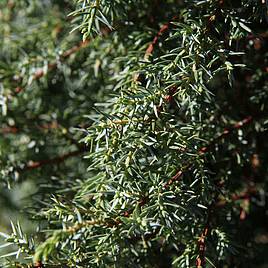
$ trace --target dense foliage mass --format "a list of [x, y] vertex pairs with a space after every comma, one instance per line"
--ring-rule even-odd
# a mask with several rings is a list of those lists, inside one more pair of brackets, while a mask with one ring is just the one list
[[[18, 192], [26, 182], [31, 185], [26, 212], [35, 229], [27, 234], [25, 223], [12, 222], [10, 233], [0, 230], [4, 252], [2, 267], [241, 267], [267, 267], [268, 262], [265, 254], [268, 250], [267, 169], [268, 79], [268, 57], [267, 1], [240, 0], [167, 0], [142, 1], [138, 0], [79, 0], [73, 2], [66, 0], [1, 0], [0, 5], [0, 108], [0, 167], [2, 214], [4, 207], [13, 206], [10, 192], [15, 186]], [[0, 229], [8, 223], [1, 220]]]

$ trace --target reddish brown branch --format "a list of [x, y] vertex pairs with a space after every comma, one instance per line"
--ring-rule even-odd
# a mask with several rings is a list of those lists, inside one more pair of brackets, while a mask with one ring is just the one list
[[[45, 72], [43, 68], [39, 68], [39, 70], [38, 68], [32, 76], [32, 82], [33, 80], [37, 80], [39, 79], [45, 75]], [[56, 68], [57, 64], [58, 63], [52, 63], [48, 64], [48, 70], [52, 70], [52, 69]], [[21, 88], [19, 92], [21, 92], [22, 89]]]
[[[87, 40], [83, 42], [78, 43], [80, 44], [78, 45], [77, 45], [64, 52], [61, 56], [61, 60], [63, 60], [69, 57], [73, 54], [80, 50], [81, 49], [85, 47], [89, 44], [89, 40]], [[40, 68], [33, 74], [33, 80], [35, 80], [39, 79], [45, 75], [44, 69]], [[55, 62], [53, 63], [48, 64], [48, 70], [51, 70], [56, 68], [57, 67], [57, 63]]]
[[69, 158], [77, 156], [81, 154], [86, 151], [86, 148], [81, 148], [81, 149], [74, 151], [58, 156], [54, 158], [44, 160], [36, 161], [31, 161], [27, 163], [27, 165], [20, 171], [24, 171], [36, 169], [44, 166], [52, 164], [52, 165], [57, 164], [59, 164], [63, 162]]
[[16, 127], [5, 127], [1, 129], [0, 128], [0, 133], [3, 134], [15, 134], [20, 130]]
[[[87, 41], [82, 42], [66, 51], [61, 55], [60, 59], [63, 60], [67, 59], [69, 57], [73, 54], [80, 50], [88, 45], [90, 41], [89, 40], [85, 40]], [[46, 73], [43, 68], [38, 68], [32, 76], [32, 81], [35, 80], [37, 80], [43, 77]], [[51, 70], [57, 68], [57, 62], [53, 62], [48, 64], [48, 70]], [[17, 86], [19, 87], [16, 87], [15, 92], [17, 94], [24, 90], [23, 89], [21, 86]], [[20, 80], [19, 77], [18, 80]]]
[[[208, 214], [207, 221], [205, 225], [204, 229], [198, 240], [197, 244], [198, 250], [198, 255], [196, 261], [196, 268], [204, 268], [206, 261], [205, 253], [206, 249], [206, 239], [210, 232], [210, 228], [212, 215], [213, 211], [218, 205], [218, 203], [213, 203], [208, 209]], [[226, 132], [227, 128], [219, 137], [223, 137], [231, 132], [232, 129], [237, 129], [241, 128], [252, 121], [252, 117], [248, 117], [235, 124], [230, 128]], [[183, 171], [179, 170], [164, 186], [164, 188], [167, 188], [180, 179], [183, 175]], [[38, 161], [36, 167], [28, 167], [28, 169], [36, 168], [44, 164], [48, 164], [51, 162], [59, 162], [63, 161], [71, 155], [69, 153], [68, 155], [53, 159], [45, 162], [41, 162], [41, 165], [40, 165]], [[111, 227], [117, 226], [124, 223], [120, 218], [112, 219], [113, 221], [101, 223], [106, 226]], [[249, 194], [254, 190], [250, 190], [250, 193], [248, 191], [237, 195], [232, 195], [232, 200], [247, 199]], [[148, 197], [141, 197], [137, 203], [141, 207], [147, 204], [149, 200]], [[122, 212], [120, 216], [129, 218], [135, 209], [133, 208]], [[156, 233], [148, 234], [147, 240], [148, 239], [155, 237]], [[190, 164], [184, 169], [187, 169], [192, 165]], [[141, 239], [140, 238], [134, 237], [133, 240]], [[94, 222], [89, 224], [95, 224]]]
[[151, 55], [153, 51], [155, 46], [158, 42], [163, 33], [167, 31], [169, 29], [171, 22], [177, 18], [177, 16], [174, 16], [172, 19], [172, 21], [170, 21], [162, 26], [158, 32], [157, 33], [152, 42], [151, 42], [146, 50], [144, 58], [149, 58], [147, 57]]
[[[222, 134], [221, 134], [216, 138], [208, 145], [199, 149], [199, 154], [202, 155], [210, 150], [218, 141], [232, 133], [233, 130], [238, 129], [239, 129], [252, 122], [253, 120], [252, 116], [249, 116], [244, 119], [236, 123], [232, 126], [230, 128], [226, 128], [223, 132]], [[180, 170], [163, 186], [166, 188], [167, 188], [177, 181], [182, 177], [184, 171]], [[187, 169], [192, 165], [190, 164], [185, 168]]]
[[239, 129], [249, 124], [253, 121], [253, 117], [251, 116], [249, 116], [244, 119], [236, 123], [232, 126], [229, 128], [225, 128], [223, 132], [217, 137], [210, 142], [209, 145], [206, 146], [199, 149], [199, 154], [203, 154], [209, 151], [218, 141], [227, 136], [231, 134], [234, 130]]
[[[37, 125], [30, 128], [36, 128], [41, 130], [45, 130], [58, 129], [60, 127], [58, 123], [55, 121], [54, 121], [50, 123], [46, 123], [38, 125]], [[1, 128], [0, 131], [1, 134], [15, 134], [20, 133], [22, 129], [20, 129], [20, 127], [15, 126], [9, 127], [11, 126], [6, 126], [8, 127]]]
[[199, 237], [197, 245], [198, 249], [198, 255], [196, 261], [196, 268], [204, 268], [206, 264], [205, 252], [206, 250], [206, 239], [210, 231], [210, 227], [211, 215], [212, 211], [210, 207], [208, 214], [208, 219], [203, 231], [200, 237]]
[[65, 59], [67, 58], [81, 49], [88, 46], [88, 45], [90, 41], [89, 40], [85, 40], [87, 41], [81, 42], [77, 45], [64, 52], [62, 55], [62, 58]]
[[199, 268], [204, 268], [205, 266], [205, 251], [206, 249], [205, 240], [209, 231], [208, 227], [206, 226], [204, 230], [198, 240], [198, 252], [199, 252], [198, 256], [196, 260], [196, 267]]
[[[238, 194], [232, 194], [230, 198], [231, 201], [235, 201], [248, 200], [252, 198], [253, 196], [257, 194], [257, 191], [255, 187], [249, 187], [249, 188], [242, 192]], [[225, 206], [226, 205], [228, 201], [225, 199], [221, 199], [215, 204], [215, 208], [216, 207], [220, 208]]]
[[238, 194], [233, 194], [231, 198], [233, 200], [231, 201], [236, 201], [245, 199], [249, 199], [258, 192], [257, 191], [255, 188], [256, 187], [249, 187], [247, 190]]
[[[198, 153], [203, 154], [209, 151], [213, 145], [215, 145], [217, 141], [218, 141], [224, 137], [230, 135], [233, 130], [238, 129], [239, 129], [252, 122], [253, 118], [249, 116], [244, 119], [236, 123], [232, 126], [230, 128], [226, 128], [221, 135], [220, 135], [215, 139], [207, 146], [200, 149]], [[189, 163], [185, 168], [184, 166], [184, 170], [178, 170], [174, 176], [168, 180], [164, 187], [166, 189], [182, 178], [184, 171], [185, 170], [189, 169], [192, 165], [192, 163]], [[199, 255], [201, 256], [199, 260], [197, 260], [197, 264], [201, 264], [204, 263], [205, 256], [202, 260], [202, 254], [204, 254], [204, 249], [205, 251], [204, 244], [205, 238], [208, 232], [208, 227], [206, 227], [203, 232], [200, 238], [200, 243], [199, 245], [200, 249], [200, 253]], [[123, 216], [128, 217], [130, 216], [134, 209], [131, 210], [123, 212]], [[145, 205], [148, 201], [149, 200], [143, 198], [139, 203], [141, 207]], [[209, 211], [208, 221], [207, 226], [209, 226], [209, 222], [211, 217], [211, 211]], [[231, 197], [234, 199], [239, 197], [240, 196], [234, 197], [236, 196]], [[248, 192], [244, 194], [247, 196]], [[203, 267], [201, 266], [200, 265], [196, 267]], [[215, 207], [218, 204], [214, 204]]]
[[[206, 239], [210, 232], [211, 228], [211, 222], [212, 216], [215, 212], [215, 209], [226, 205], [226, 201], [225, 200], [217, 202], [213, 202], [208, 209], [208, 217], [204, 229], [197, 242], [198, 254], [196, 261], [196, 268], [204, 268], [206, 265], [206, 259], [205, 255], [206, 247]], [[246, 191], [239, 193], [241, 194], [234, 194], [230, 197], [232, 201], [244, 200], [245, 202], [249, 202], [249, 200], [252, 196], [252, 195], [256, 194], [256, 190], [254, 187], [250, 187], [252, 188], [248, 188]], [[243, 220], [245, 216], [244, 213], [246, 212], [243, 210], [241, 210], [240, 217], [241, 220]]]
[[[60, 58], [63, 60], [69, 57], [76, 52], [85, 47], [89, 44], [89, 40], [85, 40], [87, 41], [81, 42], [79, 44], [71, 48], [63, 53]], [[39, 79], [45, 75], [45, 73], [43, 69], [39, 69], [34, 73], [33, 78], [33, 80], [35, 80]], [[56, 68], [57, 66], [57, 62], [52, 63], [48, 64], [48, 70], [51, 70]]]
[[174, 182], [179, 180], [183, 174], [183, 173], [180, 169], [164, 186], [166, 188], [167, 188], [174, 183]]

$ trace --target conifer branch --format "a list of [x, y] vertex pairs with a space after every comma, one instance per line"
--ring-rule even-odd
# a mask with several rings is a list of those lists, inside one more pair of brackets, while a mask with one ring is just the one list
[[199, 154], [202, 154], [209, 151], [211, 148], [212, 147], [216, 145], [218, 141], [219, 141], [225, 137], [231, 134], [234, 130], [239, 129], [249, 124], [253, 121], [253, 117], [251, 116], [249, 116], [231, 126], [230, 128], [225, 128], [223, 132], [217, 137], [212, 140], [209, 144], [210, 145], [205, 146], [200, 149], [199, 150]]
[[[198, 150], [198, 153], [201, 155], [208, 152], [212, 149], [212, 147], [216, 145], [216, 143], [222, 139], [223, 138], [231, 134], [233, 130], [242, 128], [243, 127], [249, 124], [253, 121], [253, 117], [251, 116], [249, 116], [234, 124], [229, 128], [225, 128], [223, 132], [217, 137], [209, 143], [210, 144]], [[163, 186], [166, 188], [167, 188], [177, 181], [182, 177], [184, 171], [180, 170]], [[183, 169], [187, 170], [190, 166], [191, 168], [191, 164], [189, 164]]]
[[177, 16], [173, 16], [172, 20], [163, 25], [157, 33], [153, 40], [149, 45], [146, 50], [144, 57], [146, 59], [152, 54], [154, 49], [156, 45], [159, 41], [160, 37], [169, 29], [171, 22], [177, 19]]
[[[7, 242], [2, 247], [12, 247], [6, 256], [14, 267], [104, 267], [109, 266], [150, 267], [159, 266], [204, 268], [209, 262], [231, 267], [235, 264], [256, 266], [253, 260], [262, 260], [250, 247], [253, 258], [247, 263], [238, 255], [232, 257], [230, 230], [241, 247], [255, 243], [255, 236], [245, 240], [238, 224], [243, 225], [243, 232], [249, 225], [261, 227], [256, 217], [244, 217], [263, 204], [264, 196], [263, 189], [267, 171], [262, 167], [266, 160], [267, 121], [263, 115], [267, 113], [267, 62], [263, 56], [267, 48], [267, 34], [264, 29], [267, 8], [266, 1], [176, 1], [156, 1], [157, 8], [149, 1], [136, 0], [122, 1], [96, 1], [78, 0], [67, 6], [61, 1], [36, 1], [33, 5], [27, 1], [3, 0], [0, 4], [0, 31], [3, 36], [0, 54], [0, 113], [0, 134], [5, 137], [0, 143], [0, 179], [10, 187], [19, 181], [20, 173], [41, 170], [42, 182], [34, 199], [31, 194], [27, 195], [34, 206], [31, 211], [37, 214], [36, 220], [47, 222], [46, 226], [40, 225], [40, 230], [33, 230], [31, 237], [24, 235], [20, 225], [12, 224], [12, 235], [0, 234]], [[83, 128], [85, 145], [76, 140], [79, 135], [68, 131], [73, 125]], [[62, 178], [55, 186], [50, 183], [54, 172]], [[85, 153], [88, 160], [77, 167], [80, 157]], [[84, 54], [79, 52], [89, 41], [91, 45]], [[75, 23], [73, 35], [67, 35], [71, 23]], [[86, 41], [73, 46], [80, 37], [80, 31]], [[90, 122], [82, 127], [84, 115]], [[233, 124], [242, 115], [251, 115]], [[25, 88], [33, 82], [33, 91]], [[48, 90], [42, 91], [47, 79]], [[71, 48], [59, 53], [58, 48]], [[41, 239], [34, 240], [42, 232]], [[251, 200], [254, 205], [248, 210]]]
[[[65, 60], [78, 51], [86, 47], [87, 47], [90, 42], [89, 40], [84, 40], [86, 41], [81, 42], [73, 47], [64, 52], [60, 57], [61, 60]], [[39, 80], [41, 78], [46, 75], [44, 68], [40, 68], [36, 70], [32, 76], [32, 78], [31, 82], [35, 80]], [[57, 68], [58, 64], [57, 62], [53, 62], [48, 64], [47, 69], [50, 71]], [[15, 89], [15, 94], [18, 94], [24, 90], [25, 89], [21, 86], [17, 86]], [[16, 80], [20, 81], [22, 79], [20, 78], [16, 78]]]
[[[48, 130], [57, 129], [61, 126], [55, 121], [54, 121], [50, 123], [45, 123], [43, 124], [30, 126], [29, 128], [34, 128], [42, 130]], [[8, 126], [0, 129], [0, 133], [3, 134], [18, 134], [22, 132], [22, 129], [20, 127], [16, 126]]]
[[[87, 47], [90, 42], [89, 40], [84, 40], [86, 41], [81, 42], [77, 45], [71, 48], [66, 51], [60, 56], [61, 60], [64, 60], [70, 57], [71, 55], [84, 48]], [[41, 69], [36, 70], [34, 74], [33, 75], [33, 80], [37, 80], [44, 76], [46, 74], [42, 67]], [[52, 63], [48, 64], [48, 70], [51, 70], [56, 68], [57, 66], [57, 62]]]
[[74, 151], [58, 156], [54, 158], [44, 160], [36, 161], [29, 161], [25, 167], [20, 170], [22, 172], [30, 170], [32, 170], [40, 168], [44, 166], [51, 165], [56, 165], [61, 163], [70, 158], [75, 157], [82, 154], [82, 153], [86, 152], [86, 147], [82, 147], [78, 150]]
[[5, 128], [1, 128], [0, 131], [1, 134], [17, 134], [19, 130], [17, 127], [3, 127]]
[[208, 218], [203, 231], [201, 235], [198, 239], [198, 255], [196, 261], [196, 268], [204, 268], [206, 264], [206, 259], [205, 255], [206, 249], [206, 241], [208, 234], [209, 236], [210, 228], [210, 224], [212, 212], [212, 208], [209, 208], [208, 213]]

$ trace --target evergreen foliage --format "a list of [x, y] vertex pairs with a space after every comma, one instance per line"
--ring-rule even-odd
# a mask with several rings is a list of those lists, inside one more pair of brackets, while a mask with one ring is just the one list
[[65, 0], [2, 0], [0, 4], [0, 110], [0, 176], [4, 201], [10, 205], [7, 189], [29, 182], [33, 188], [29, 197], [30, 205], [25, 209], [29, 218], [38, 227], [29, 234], [25, 234], [23, 224], [11, 222], [10, 234], [1, 231], [3, 249], [10, 248], [4, 256], [3, 267], [248, 267], [265, 267], [268, 263], [265, 253], [268, 249], [267, 186], [267, 169], [268, 79], [267, 1], [240, 0], [170, 0], [166, 1], [78, 0], [73, 2]]

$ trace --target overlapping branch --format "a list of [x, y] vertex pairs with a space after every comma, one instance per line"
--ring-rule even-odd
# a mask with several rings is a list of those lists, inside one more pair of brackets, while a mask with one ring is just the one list
[[[87, 41], [82, 42], [67, 50], [60, 56], [61, 61], [65, 60], [78, 51], [88, 46], [88, 45], [90, 41], [89, 40], [85, 40]], [[39, 68], [32, 74], [31, 81], [32, 83], [34, 80], [38, 80], [44, 76], [46, 75], [47, 71], [44, 70], [44, 68]], [[47, 70], [51, 71], [52, 70], [57, 68], [58, 64], [57, 62], [52, 62], [47, 65]], [[15, 94], [17, 94], [23, 91], [24, 90], [23, 86], [19, 86], [15, 88]], [[17, 78], [18, 81], [22, 80], [19, 78]]]

